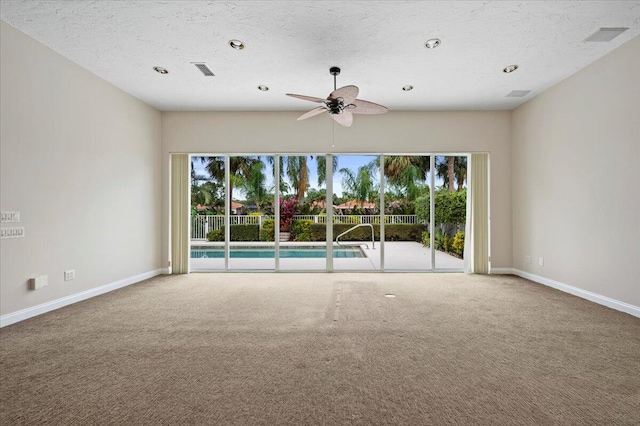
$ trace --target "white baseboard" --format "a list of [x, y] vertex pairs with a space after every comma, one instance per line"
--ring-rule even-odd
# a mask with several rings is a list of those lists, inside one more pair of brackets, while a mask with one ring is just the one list
[[98, 287], [68, 296], [49, 302], [4, 315], [0, 316], [0, 328], [25, 320], [29, 318], [67, 306], [126, 286], [163, 274], [168, 273], [168, 268], [161, 268], [117, 281]]
[[640, 307], [623, 302], [601, 295], [575, 287], [547, 278], [516, 269], [512, 269], [511, 273], [518, 276], [556, 289], [596, 303], [634, 316], [640, 318]]
[[491, 268], [490, 270], [490, 274], [514, 274], [514, 270], [511, 268]]

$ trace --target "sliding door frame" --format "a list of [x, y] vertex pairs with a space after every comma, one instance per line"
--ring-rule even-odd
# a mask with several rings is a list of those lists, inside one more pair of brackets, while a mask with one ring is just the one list
[[[380, 228], [380, 268], [369, 270], [344, 270], [340, 272], [433, 272], [463, 272], [463, 268], [448, 269], [436, 267], [435, 235], [435, 158], [442, 156], [466, 157], [469, 165], [470, 152], [433, 152], [431, 153], [329, 153], [324, 154], [294, 153], [226, 153], [222, 154], [208, 153], [189, 153], [190, 164], [193, 157], [223, 157], [225, 165], [225, 210], [224, 215], [225, 233], [224, 250], [225, 254], [224, 265], [224, 270], [193, 270], [193, 272], [334, 272], [333, 257], [333, 208], [327, 208], [326, 235], [326, 247], [327, 253], [325, 270], [281, 270], [280, 265], [280, 210], [279, 206], [280, 198], [280, 158], [287, 156], [295, 156], [322, 155], [326, 156], [326, 207], [333, 206], [333, 156], [348, 155], [377, 156], [379, 163], [379, 194], [380, 210], [379, 214]], [[430, 157], [429, 195], [430, 211], [429, 225], [431, 265], [429, 269], [419, 270], [394, 269], [390, 271], [385, 270], [385, 194], [384, 160], [386, 156], [421, 156]], [[230, 211], [231, 201], [228, 196], [228, 190], [231, 178], [229, 169], [230, 163], [230, 158], [236, 156], [262, 156], [274, 158], [274, 218], [275, 224], [274, 235], [275, 265], [273, 269], [252, 270], [248, 269], [229, 269], [230, 247]], [[191, 245], [191, 219], [189, 225], [189, 248]], [[470, 184], [471, 176], [467, 173], [467, 188]], [[467, 211], [467, 221], [469, 215]]]

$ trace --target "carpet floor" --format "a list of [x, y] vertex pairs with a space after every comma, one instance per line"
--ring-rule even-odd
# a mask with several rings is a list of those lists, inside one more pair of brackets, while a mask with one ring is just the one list
[[54, 424], [59, 425], [179, 425], [423, 425], [636, 425], [640, 424], [640, 319], [627, 315], [516, 277], [447, 274], [198, 274], [159, 277], [0, 329], [0, 425]]

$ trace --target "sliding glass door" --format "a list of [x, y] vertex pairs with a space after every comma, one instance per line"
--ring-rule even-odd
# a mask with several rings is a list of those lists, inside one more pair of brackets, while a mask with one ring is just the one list
[[443, 154], [424, 155], [299, 155], [191, 155], [191, 271], [381, 271], [458, 271], [463, 269], [465, 229], [467, 213], [467, 155]]
[[431, 175], [429, 156], [413, 155], [389, 155], [384, 157], [384, 172], [385, 188], [384, 193], [385, 217], [384, 262], [385, 270], [418, 271], [426, 271], [432, 269], [429, 226], [430, 190], [429, 184]]
[[352, 270], [380, 270], [381, 266], [380, 227], [381, 222], [380, 205], [380, 156], [375, 155], [336, 155], [338, 169], [333, 178], [333, 269], [337, 271]]
[[327, 214], [327, 192], [326, 187], [327, 165], [327, 155], [292, 155], [279, 157], [280, 182], [279, 255], [279, 270], [286, 271], [324, 271], [327, 267], [327, 246], [326, 242]]
[[435, 270], [461, 270], [464, 266], [464, 248], [467, 202], [467, 156], [453, 155], [437, 155], [435, 159], [435, 174], [437, 182], [434, 192], [434, 236], [433, 240], [435, 251]]
[[226, 202], [228, 230], [225, 226], [225, 238], [229, 243], [228, 269], [233, 270], [274, 270], [276, 265], [274, 213], [276, 207], [274, 193], [274, 184], [275, 156], [263, 156], [239, 155], [229, 157], [226, 165], [228, 186]]
[[225, 156], [199, 156], [191, 155], [191, 230], [190, 249], [191, 271], [205, 271], [226, 270], [224, 234], [225, 216], [226, 185], [224, 168]]

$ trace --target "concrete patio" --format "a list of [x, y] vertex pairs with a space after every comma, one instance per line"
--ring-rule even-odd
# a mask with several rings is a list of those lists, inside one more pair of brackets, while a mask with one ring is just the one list
[[[427, 248], [416, 242], [385, 242], [383, 245], [377, 241], [374, 249], [369, 242], [344, 242], [343, 246], [359, 246], [365, 256], [361, 258], [333, 258], [333, 271], [373, 271], [381, 269], [381, 254], [384, 250], [384, 271], [431, 271], [431, 249]], [[326, 258], [281, 258], [279, 267], [280, 271], [326, 271]], [[229, 270], [275, 270], [275, 258], [229, 258]], [[225, 258], [191, 258], [191, 270], [195, 272], [202, 271], [225, 271]], [[463, 270], [464, 260], [436, 250], [435, 255], [435, 270]], [[230, 245], [230, 249], [248, 247], [274, 248], [274, 242], [247, 242], [241, 243], [235, 242]], [[279, 247], [285, 248], [317, 246], [326, 247], [325, 243], [295, 242], [282, 242]], [[216, 242], [192, 241], [191, 247], [224, 247], [224, 243]]]

